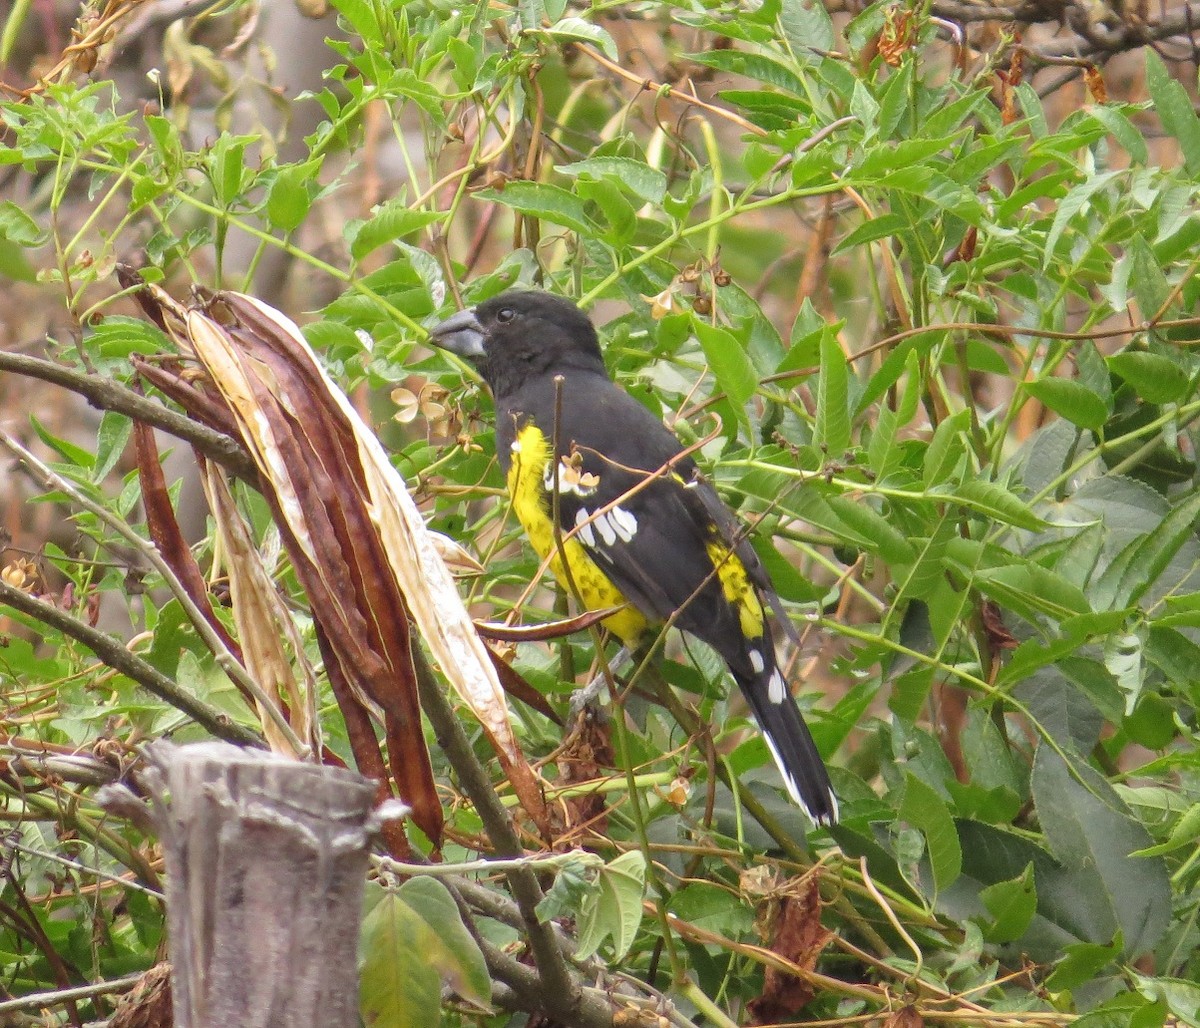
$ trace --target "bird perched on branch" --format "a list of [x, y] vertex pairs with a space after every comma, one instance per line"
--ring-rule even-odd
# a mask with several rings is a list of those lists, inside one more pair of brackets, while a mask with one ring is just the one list
[[734, 517], [662, 421], [611, 381], [603, 362], [596, 332], [588, 317], [571, 302], [545, 292], [511, 290], [451, 317], [432, 330], [431, 342], [474, 363], [491, 389], [497, 410], [496, 446], [515, 512], [538, 555], [549, 560], [554, 575], [587, 609], [622, 608], [604, 620], [605, 626], [633, 650], [666, 621], [708, 643], [722, 657], [747, 700], [790, 793], [815, 823], [828, 824], [837, 819], [837, 806], [824, 765], [778, 665], [766, 608], [782, 611], [765, 570]]

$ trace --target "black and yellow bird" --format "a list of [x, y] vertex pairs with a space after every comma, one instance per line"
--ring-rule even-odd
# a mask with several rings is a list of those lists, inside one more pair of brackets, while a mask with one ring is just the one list
[[765, 606], [782, 610], [767, 573], [734, 517], [661, 421], [611, 380], [603, 362], [596, 331], [587, 316], [571, 302], [546, 292], [511, 290], [451, 317], [432, 330], [431, 341], [476, 365], [493, 394], [497, 413], [496, 448], [516, 513], [533, 546], [559, 580], [591, 610], [620, 606], [603, 624], [632, 649], [666, 621], [711, 645], [726, 663], [746, 698], [790, 793], [815, 823], [829, 824], [837, 819], [837, 806], [824, 765], [779, 668]]

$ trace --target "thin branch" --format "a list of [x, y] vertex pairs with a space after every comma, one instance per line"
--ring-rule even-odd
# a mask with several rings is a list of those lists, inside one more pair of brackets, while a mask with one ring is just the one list
[[692, 93], [685, 92], [667, 83], [657, 82], [650, 78], [637, 75], [616, 62], [610, 60], [597, 49], [586, 43], [575, 42], [576, 49], [610, 72], [638, 86], [642, 91], [653, 92], [670, 99], [678, 100], [706, 111], [711, 114], [729, 121], [745, 131], [760, 136], [768, 134], [765, 130], [730, 110], [709, 103]]
[[124, 647], [119, 640], [90, 626], [71, 615], [0, 580], [0, 604], [7, 605], [79, 642], [90, 650], [105, 664], [131, 679], [151, 693], [190, 717], [214, 736], [238, 745], [261, 747], [264, 743], [257, 734], [231, 720], [227, 714], [191, 695], [147, 662]]
[[10, 372], [60, 386], [83, 397], [94, 407], [123, 414], [156, 427], [193, 446], [207, 457], [242, 478], [257, 481], [258, 471], [249, 455], [237, 441], [130, 389], [111, 379], [76, 371], [46, 359], [16, 353], [0, 351], [0, 372]]
[[137, 985], [144, 975], [141, 971], [117, 979], [69, 988], [26, 995], [18, 998], [0, 1002], [0, 1015], [28, 1009], [39, 1009], [88, 998], [127, 991]]

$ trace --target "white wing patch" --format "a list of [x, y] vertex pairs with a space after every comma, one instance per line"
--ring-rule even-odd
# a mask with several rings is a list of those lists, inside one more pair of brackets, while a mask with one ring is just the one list
[[596, 547], [596, 537], [598, 533], [602, 545], [609, 547], [614, 546], [618, 540], [627, 543], [633, 539], [637, 532], [638, 524], [636, 517], [624, 508], [618, 506], [608, 511], [594, 515], [583, 507], [576, 512], [575, 522], [580, 539], [589, 547]]
[[749, 649], [749, 658], [753, 671], [757, 674], [761, 674], [765, 668], [765, 664], [763, 654], [757, 649]]
[[618, 505], [609, 512], [609, 518], [618, 536], [627, 543], [632, 540], [637, 531], [638, 525], [636, 517], [626, 509]]
[[586, 509], [581, 508], [576, 512], [575, 522], [578, 529], [578, 535], [585, 546], [591, 547], [595, 548], [595, 536], [590, 521], [588, 520], [590, 515]]
[[608, 513], [604, 513], [596, 515], [593, 521], [593, 525], [600, 535], [604, 545], [612, 547], [615, 543], [617, 538], [617, 534], [611, 523]]
[[[777, 667], [773, 672], [768, 683], [768, 698], [771, 703], [776, 704], [780, 704], [784, 702], [788, 695], [787, 685]], [[757, 653], [753, 653], [751, 660], [755, 656], [759, 656], [759, 662], [762, 658]]]

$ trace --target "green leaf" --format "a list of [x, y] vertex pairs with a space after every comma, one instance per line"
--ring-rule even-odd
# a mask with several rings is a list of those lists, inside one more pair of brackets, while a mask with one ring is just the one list
[[1023, 936], [1030, 926], [1037, 908], [1037, 895], [1034, 882], [1033, 865], [1030, 861], [1020, 876], [988, 886], [980, 891], [980, 898], [992, 918], [992, 923], [984, 928], [985, 938], [990, 942], [996, 943], [1015, 942]]
[[606, 30], [579, 17], [566, 17], [547, 27], [527, 27], [523, 34], [546, 37], [556, 43], [571, 42], [581, 42], [593, 44], [603, 52], [613, 62], [620, 61], [620, 55], [616, 44], [612, 37]]
[[[904, 356], [903, 364], [906, 380], [894, 412], [886, 403], [880, 406], [876, 423], [868, 444], [868, 456], [869, 464], [880, 482], [884, 481], [903, 462], [904, 444], [900, 437], [900, 429], [910, 424], [915, 414], [920, 394], [920, 357], [914, 348]], [[874, 376], [864, 393], [873, 393], [877, 384]], [[894, 354], [885, 361], [885, 365], [893, 360]]]
[[213, 144], [208, 163], [209, 175], [218, 205], [227, 209], [244, 200], [243, 194], [252, 174], [246, 160], [245, 151], [247, 146], [257, 142], [256, 137], [248, 135], [237, 136], [222, 132]]
[[646, 203], [660, 204], [665, 196], [668, 182], [665, 174], [641, 161], [619, 156], [599, 156], [567, 164], [557, 165], [555, 169], [558, 173], [573, 177], [607, 178], [616, 181]]
[[1121, 945], [1118, 939], [1110, 943], [1073, 943], [1065, 946], [1065, 954], [1046, 981], [1046, 988], [1053, 992], [1074, 990], [1096, 978], [1101, 971], [1110, 965], [1121, 955]]
[[462, 999], [484, 1010], [490, 1009], [491, 987], [487, 967], [479, 947], [464, 925], [454, 899], [443, 884], [430, 876], [417, 876], [385, 895], [366, 917], [363, 929], [363, 964], [361, 980], [361, 1009], [367, 1025], [440, 1024], [440, 993], [442, 980]]
[[729, 937], [736, 938], [753, 929], [753, 917], [748, 906], [740, 901], [738, 897], [728, 889], [703, 881], [692, 880], [670, 896], [669, 907], [672, 914], [691, 925]]
[[1156, 404], [1174, 402], [1181, 399], [1187, 391], [1189, 380], [1187, 374], [1169, 357], [1154, 353], [1126, 350], [1106, 358], [1109, 368], [1128, 383], [1144, 401]]
[[445, 215], [439, 212], [423, 211], [410, 209], [403, 201], [393, 199], [381, 204], [373, 211], [370, 219], [358, 225], [349, 241], [352, 258], [357, 262], [379, 247], [397, 240], [443, 219]]
[[1171, 889], [1166, 867], [1160, 858], [1131, 856], [1153, 843], [1144, 827], [1135, 819], [1104, 778], [1082, 761], [1074, 761], [1070, 767], [1045, 743], [1037, 749], [1031, 783], [1035, 805], [1046, 840], [1055, 857], [1078, 877], [1092, 900], [1077, 911], [1077, 930], [1085, 941], [1107, 944], [1119, 931], [1124, 939], [1124, 954], [1131, 959], [1153, 947], [1167, 930], [1171, 913]]
[[1119, 993], [1111, 999], [1092, 1008], [1072, 1022], [1072, 1028], [1164, 1028], [1167, 1012], [1165, 1004], [1151, 1003], [1138, 993], [1126, 990]]
[[1122, 565], [1114, 562], [1097, 583], [1097, 592], [1101, 595], [1111, 595], [1111, 605], [1115, 608], [1127, 607], [1137, 602], [1165, 571], [1171, 560], [1185, 544], [1194, 539], [1194, 525], [1200, 514], [1200, 491], [1175, 506], [1153, 531], [1149, 531], [1141, 540], [1130, 544], [1130, 558]]
[[913, 80], [916, 61], [905, 61], [888, 79], [881, 95], [877, 120], [877, 135], [885, 139], [892, 137], [905, 114], [909, 111], [913, 94]]
[[0, 201], [0, 239], [6, 240], [25, 248], [41, 246], [48, 240], [49, 236], [25, 210], [11, 200]]
[[1027, 504], [999, 483], [977, 477], [966, 479], [948, 491], [942, 491], [948, 498], [994, 519], [1018, 528], [1036, 531], [1046, 528], [1046, 523]]
[[962, 876], [938, 898], [939, 909], [960, 921], [979, 920], [988, 915], [979, 895], [987, 886], [1019, 877], [1032, 862], [1037, 894], [1037, 911], [1028, 930], [1016, 945], [1033, 960], [1048, 963], [1062, 956], [1064, 944], [1081, 941], [1077, 931], [1078, 911], [1091, 903], [1090, 883], [1064, 868], [1027, 833], [1019, 834], [1006, 827], [986, 825], [976, 821], [960, 820], [957, 825], [964, 862]]
[[996, 567], [986, 566], [971, 551], [973, 544], [970, 540], [954, 539], [948, 548], [948, 555], [959, 562], [964, 576], [973, 577], [974, 584], [986, 595], [996, 600], [1002, 607], [1014, 609], [1020, 615], [1032, 619], [1033, 612], [1043, 613], [1059, 620], [1090, 612], [1088, 598], [1078, 586], [1054, 571], [1046, 569], [1027, 559], [1013, 559]]
[[97, 434], [97, 453], [91, 473], [93, 482], [99, 482], [108, 474], [120, 459], [125, 450], [133, 429], [132, 420], [126, 416], [112, 411], [104, 411]]
[[1108, 407], [1102, 398], [1082, 383], [1071, 379], [1048, 376], [1037, 381], [1024, 383], [1023, 388], [1044, 405], [1072, 423], [1086, 429], [1098, 429], [1104, 425], [1109, 415]]
[[1180, 1022], [1193, 1028], [1200, 1025], [1200, 986], [1196, 982], [1166, 977], [1148, 977], [1134, 974], [1139, 992], [1148, 999], [1164, 1003], [1171, 1014]]
[[[1174, 705], [1157, 692], [1142, 692], [1134, 710], [1125, 718], [1123, 726], [1129, 739], [1136, 744], [1152, 750], [1160, 750], [1169, 747], [1175, 738], [1177, 729], [1174, 720]], [[1152, 664], [1147, 648], [1143, 647], [1146, 659]]]
[[837, 340], [831, 334], [821, 338], [820, 368], [818, 384], [815, 435], [816, 444], [823, 447], [829, 455], [838, 458], [850, 447], [850, 419], [848, 401], [848, 372], [845, 354]]
[[812, 50], [829, 51], [834, 48], [835, 34], [831, 19], [823, 4], [815, 0], [808, 2], [801, 0], [782, 0], [779, 11], [778, 22], [783, 38], [795, 59], [802, 61], [808, 57]]
[[507, 183], [502, 189], [485, 189], [474, 195], [481, 199], [494, 201], [509, 207], [521, 213], [567, 227], [586, 236], [591, 236], [597, 228], [586, 215], [584, 201], [561, 187], [530, 181], [515, 181]]
[[925, 782], [908, 772], [905, 779], [904, 795], [897, 813], [899, 818], [919, 829], [925, 837], [927, 852], [933, 872], [933, 887], [935, 895], [950, 886], [961, 872], [963, 855], [954, 823], [944, 800]]
[[1134, 851], [1130, 856], [1141, 857], [1153, 857], [1160, 856], [1186, 846], [1194, 846], [1200, 838], [1200, 803], [1192, 805], [1179, 819], [1165, 842]]
[[590, 892], [595, 888], [596, 875], [603, 859], [591, 853], [581, 854], [565, 854], [559, 864], [551, 886], [537, 906], [536, 913], [540, 922], [546, 923], [554, 919], [574, 915]]
[[361, 949], [363, 954], [360, 971], [360, 1013], [366, 1025], [393, 1025], [414, 1024], [429, 1025], [434, 1028], [441, 1024], [441, 983], [438, 974], [422, 950], [422, 943], [427, 941], [425, 926], [394, 892], [388, 892], [369, 913], [363, 923]]
[[970, 412], [964, 409], [945, 419], [938, 425], [926, 451], [923, 463], [923, 481], [926, 489], [931, 489], [950, 478], [959, 476], [960, 466], [966, 455], [965, 435], [970, 425]]
[[118, 362], [121, 367], [127, 366], [126, 362], [132, 354], [151, 354], [172, 350], [172, 344], [166, 335], [158, 328], [144, 321], [120, 315], [108, 316], [93, 328], [87, 337], [88, 347], [105, 361]]
[[292, 165], [282, 168], [276, 176], [268, 193], [266, 209], [267, 216], [272, 225], [286, 232], [291, 232], [302, 224], [311, 207], [312, 199], [309, 186], [318, 168], [314, 165]]
[[897, 213], [885, 213], [864, 222], [841, 238], [832, 251], [830, 256], [836, 256], [843, 252], [865, 244], [896, 235], [910, 226], [910, 219]]
[[1010, 666], [1016, 668], [1020, 663], [1042, 665], [1022, 672], [1012, 671], [1007, 666], [999, 677], [1009, 684], [1015, 683], [1014, 694], [1027, 708], [1041, 730], [1061, 747], [1077, 751], [1088, 751], [1097, 743], [1105, 719], [1097, 707], [1083, 690], [1067, 679], [1055, 662], [1065, 662], [1079, 648], [1075, 640], [1057, 640], [1039, 653], [1029, 653], [1027, 647], [1038, 649], [1032, 640], [1026, 640], [1015, 652]]
[[366, 44], [380, 47], [384, 45], [378, 17], [374, 5], [364, 0], [333, 0], [333, 5], [340, 15]]
[[916, 559], [916, 550], [906, 537], [894, 527], [892, 523], [865, 500], [853, 500], [838, 496], [830, 496], [826, 501], [836, 516], [856, 533], [856, 543], [862, 547], [878, 553], [890, 564], [908, 564]]
[[892, 569], [899, 587], [893, 608], [903, 609], [905, 601], [913, 598], [928, 599], [932, 591], [944, 576], [947, 545], [956, 534], [956, 523], [950, 517], [942, 517], [926, 540], [913, 540], [918, 552], [918, 559], [908, 570], [901, 567]]
[[620, 963], [632, 944], [642, 919], [642, 903], [645, 891], [646, 862], [641, 850], [632, 850], [607, 863], [599, 872], [595, 888], [584, 900], [579, 910], [577, 959], [585, 959], [595, 953], [606, 937], [612, 936], [613, 962]]
[[704, 65], [737, 75], [741, 75], [778, 88], [788, 93], [803, 97], [806, 91], [804, 82], [792, 69], [776, 60], [759, 53], [750, 53], [738, 50], [716, 50], [689, 54], [688, 58]]
[[1047, 235], [1043, 250], [1043, 268], [1048, 268], [1055, 255], [1055, 248], [1060, 237], [1075, 216], [1085, 209], [1092, 196], [1105, 187], [1116, 177], [1123, 173], [1114, 171], [1096, 175], [1073, 187], [1059, 203], [1051, 228]]
[[615, 247], [625, 246], [632, 238], [637, 229], [637, 215], [632, 204], [612, 179], [584, 177], [575, 182], [575, 191], [579, 197], [592, 203], [608, 227], [599, 233], [599, 239]]
[[31, 282], [36, 280], [37, 274], [24, 253], [23, 248], [0, 235], [0, 276], [14, 281]]
[[1113, 106], [1103, 104], [1092, 107], [1090, 113], [1116, 139], [1119, 144], [1129, 155], [1132, 162], [1136, 164], [1146, 164], [1149, 159], [1148, 150], [1143, 136], [1134, 123], [1123, 113]]
[[48, 446], [69, 464], [79, 468], [93, 469], [95, 463], [95, 458], [93, 454], [69, 441], [54, 435], [40, 423], [37, 417], [31, 414], [30, 422], [35, 432], [44, 444]]
[[521, 27], [523, 31], [537, 30], [540, 26], [544, 12], [541, 0], [517, 0], [517, 10]]
[[697, 318], [692, 325], [701, 344], [705, 357], [720, 389], [727, 394], [736, 409], [744, 414], [744, 406], [753, 394], [758, 385], [758, 374], [740, 340], [729, 330], [716, 326]]
[[1189, 175], [1200, 173], [1200, 123], [1187, 92], [1181, 84], [1172, 78], [1161, 58], [1152, 47], [1147, 47], [1145, 53], [1147, 85], [1157, 113], [1165, 130], [1178, 141]]
[[1148, 320], [1158, 315], [1166, 306], [1171, 287], [1159, 260], [1142, 234], [1138, 233], [1129, 240], [1119, 268], [1127, 275], [1130, 289], [1135, 297], [1143, 319]]

